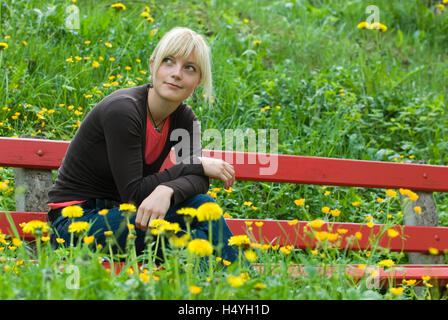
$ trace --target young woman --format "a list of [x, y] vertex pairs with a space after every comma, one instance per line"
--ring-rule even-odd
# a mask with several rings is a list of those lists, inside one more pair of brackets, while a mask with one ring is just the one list
[[[202, 37], [191, 29], [178, 27], [171, 30], [161, 39], [150, 58], [151, 83], [135, 87], [117, 90], [100, 101], [86, 116], [70, 144], [53, 187], [50, 191], [48, 204], [51, 209], [47, 215], [54, 231], [51, 242], [57, 248], [56, 237], [65, 239], [67, 245], [70, 241], [68, 227], [72, 220], [61, 215], [63, 207], [77, 205], [83, 208], [84, 215], [74, 221], [88, 221], [90, 225], [89, 234], [94, 234], [97, 243], [105, 244], [104, 231], [113, 230], [120, 249], [124, 251], [127, 235], [126, 221], [118, 207], [122, 203], [131, 203], [139, 208], [130, 221], [137, 227], [136, 248], [139, 253], [145, 249], [145, 233], [153, 219], [164, 219], [185, 226], [182, 216], [176, 213], [178, 209], [186, 207], [196, 208], [206, 202], [214, 202], [213, 198], [206, 194], [209, 188], [209, 176], [222, 180], [226, 189], [233, 185], [235, 177], [233, 167], [222, 160], [202, 157], [199, 123], [192, 109], [183, 102], [202, 84], [205, 93], [210, 99], [212, 88], [211, 61], [208, 47]], [[212, 223], [214, 245], [222, 244], [222, 258], [233, 262], [237, 255], [235, 248], [227, 246], [228, 238], [233, 235], [223, 218]], [[159, 171], [171, 148], [181, 145], [182, 156], [176, 152], [178, 164], [163, 171]], [[200, 222], [195, 219], [192, 225], [193, 237], [208, 239], [208, 222]], [[185, 141], [171, 141], [174, 129], [189, 134]], [[107, 215], [98, 214], [103, 209], [109, 209]]]

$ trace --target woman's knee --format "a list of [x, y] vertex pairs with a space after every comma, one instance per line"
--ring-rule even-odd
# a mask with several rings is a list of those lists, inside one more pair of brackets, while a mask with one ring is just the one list
[[201, 204], [209, 202], [216, 202], [214, 198], [207, 194], [198, 194], [190, 198], [190, 202], [191, 201], [199, 204], [197, 206], [198, 208]]

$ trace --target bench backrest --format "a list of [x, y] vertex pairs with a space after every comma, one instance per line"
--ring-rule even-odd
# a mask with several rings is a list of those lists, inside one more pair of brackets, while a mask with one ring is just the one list
[[[448, 167], [422, 164], [404, 163], [393, 163], [377, 161], [356, 160], [318, 157], [259, 153], [228, 151], [203, 150], [204, 156], [222, 159], [234, 165], [236, 179], [241, 180], [294, 183], [303, 184], [365, 187], [372, 188], [410, 189], [416, 191], [429, 191], [448, 192]], [[66, 141], [44, 140], [18, 138], [2, 138], [0, 140], [0, 166], [43, 169], [58, 169], [70, 144]], [[167, 157], [162, 169], [173, 165], [172, 157]], [[276, 171], [272, 174], [267, 174], [262, 171]]]

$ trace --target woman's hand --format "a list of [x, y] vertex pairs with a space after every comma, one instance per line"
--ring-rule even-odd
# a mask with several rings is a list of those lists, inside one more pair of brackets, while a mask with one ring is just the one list
[[154, 190], [148, 197], [143, 200], [138, 209], [135, 221], [136, 227], [144, 231], [148, 229], [149, 224], [156, 219], [164, 219], [165, 216], [170, 206], [171, 202], [171, 198], [173, 193], [173, 189], [167, 186], [160, 185], [154, 189]]
[[235, 177], [235, 172], [233, 166], [226, 162], [220, 159], [211, 158], [203, 157], [199, 157], [200, 160], [203, 166], [205, 175], [206, 175], [212, 178], [216, 178], [222, 180], [224, 183], [224, 189], [228, 189], [234, 185]]

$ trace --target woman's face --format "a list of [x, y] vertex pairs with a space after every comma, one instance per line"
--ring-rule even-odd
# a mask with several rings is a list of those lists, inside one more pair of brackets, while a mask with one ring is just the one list
[[[199, 86], [201, 79], [201, 71], [198, 65], [194, 61], [194, 53], [191, 53], [188, 58], [168, 56], [163, 59], [157, 71], [153, 87], [160, 97], [166, 100], [180, 102], [188, 98], [193, 91]], [[151, 72], [153, 71], [152, 68], [153, 63], [151, 60]]]

